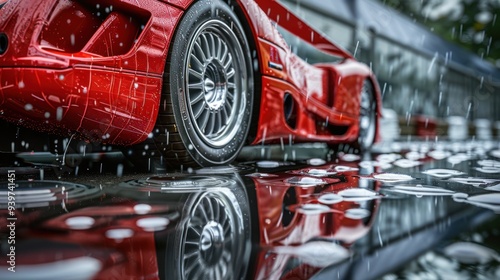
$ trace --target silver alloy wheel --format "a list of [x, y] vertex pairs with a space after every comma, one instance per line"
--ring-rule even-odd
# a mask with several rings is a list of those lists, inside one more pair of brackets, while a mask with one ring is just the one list
[[187, 223], [187, 229], [182, 247], [183, 253], [182, 266], [181, 271], [185, 279], [234, 279], [234, 265], [235, 259], [239, 259], [234, 255], [242, 250], [241, 238], [238, 234], [239, 230], [237, 225], [240, 218], [224, 198], [216, 193], [208, 193], [202, 197], [194, 207], [190, 217]]
[[212, 19], [200, 26], [190, 42], [188, 49], [188, 55], [185, 62], [185, 75], [186, 79], [185, 88], [190, 119], [198, 136], [207, 144], [215, 148], [224, 147], [234, 138], [244, 118], [245, 99], [247, 88], [246, 78], [248, 79], [247, 67], [243, 50], [236, 35], [226, 23], [216, 19]]
[[365, 81], [362, 88], [360, 104], [359, 127], [358, 143], [362, 149], [369, 148], [373, 143], [375, 139], [376, 121], [375, 102], [372, 87], [369, 81]]

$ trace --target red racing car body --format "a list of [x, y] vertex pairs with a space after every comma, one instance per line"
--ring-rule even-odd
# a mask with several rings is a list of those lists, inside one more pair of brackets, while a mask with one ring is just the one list
[[[149, 143], [151, 155], [162, 155], [173, 163], [207, 165], [224, 164], [233, 160], [243, 145], [275, 142], [281, 140], [299, 142], [318, 141], [330, 143], [351, 142], [362, 148], [369, 147], [376, 138], [380, 95], [375, 78], [367, 66], [358, 62], [348, 53], [318, 33], [277, 1], [258, 0], [254, 1], [190, 0], [164, 1], [153, 0], [121, 1], [46, 0], [34, 1], [10, 0], [0, 7], [0, 117], [23, 126], [65, 135], [78, 135], [90, 140], [123, 145]], [[309, 64], [294, 54], [279, 33], [277, 25], [323, 52], [339, 58], [337, 63]]]

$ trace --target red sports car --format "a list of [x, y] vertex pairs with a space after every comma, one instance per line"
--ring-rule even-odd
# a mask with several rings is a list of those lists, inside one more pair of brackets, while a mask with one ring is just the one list
[[[321, 35], [277, 1], [263, 0], [248, 1], [238, 0], [161, 0], [43, 0], [36, 1], [10, 0], [0, 6], [0, 117], [23, 126], [68, 136], [76, 135], [90, 140], [135, 147], [141, 142], [140, 150], [151, 156], [162, 156], [170, 165], [216, 165], [231, 162], [244, 145], [282, 141], [306, 142], [317, 141], [330, 143], [351, 142], [362, 148], [369, 147], [376, 138], [380, 96], [376, 80], [368, 67], [358, 62], [348, 53]], [[338, 62], [310, 65], [292, 52], [278, 31], [278, 26], [323, 52], [338, 58]]]

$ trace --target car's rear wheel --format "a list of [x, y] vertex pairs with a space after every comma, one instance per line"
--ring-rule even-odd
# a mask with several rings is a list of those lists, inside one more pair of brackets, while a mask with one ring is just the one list
[[165, 81], [159, 115], [153, 137], [156, 147], [162, 152], [166, 165], [203, 166], [226, 164], [234, 160], [244, 144], [248, 134], [252, 112], [254, 92], [253, 83], [253, 74], [249, 46], [242, 27], [236, 15], [227, 4], [219, 0], [203, 0], [197, 2], [187, 11], [179, 25], [171, 47], [165, 71]]
[[360, 97], [359, 127], [358, 139], [356, 143], [358, 147], [361, 151], [365, 151], [370, 149], [375, 140], [376, 134], [376, 102], [373, 85], [369, 80], [365, 80], [362, 89]]

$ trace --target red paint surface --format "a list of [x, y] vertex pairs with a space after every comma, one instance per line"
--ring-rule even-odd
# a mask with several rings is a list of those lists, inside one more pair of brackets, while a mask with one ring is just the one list
[[[105, 5], [97, 1], [77, 1], [69, 2], [54, 0], [38, 2], [11, 0], [0, 11], [0, 31], [6, 34], [9, 40], [9, 48], [0, 58], [0, 112], [3, 119], [37, 129], [69, 135], [75, 133], [95, 141], [128, 145], [142, 142], [152, 130], [158, 113], [165, 63], [172, 37], [185, 9], [191, 4], [192, 0], [163, 1], [147, 0], [107, 1]], [[380, 98], [375, 79], [366, 66], [353, 60], [351, 55], [322, 36], [276, 1], [260, 0], [256, 1], [237, 1], [244, 15], [240, 20], [250, 31], [256, 45], [263, 87], [255, 90], [261, 95], [261, 102], [253, 109], [260, 110], [259, 127], [254, 143], [267, 143], [290, 137], [295, 141], [353, 142], [357, 139], [358, 129], [359, 93], [364, 79], [370, 79], [375, 85], [380, 110]], [[341, 63], [310, 65], [292, 53], [277, 30], [273, 21], [295, 35], [323, 51], [341, 58]], [[283, 117], [283, 97], [286, 92], [293, 96], [297, 107], [297, 124], [295, 128], [288, 127]], [[345, 133], [338, 135], [323, 127], [327, 125], [341, 125], [346, 127]], [[270, 67], [270, 62], [281, 65], [281, 70]]]

